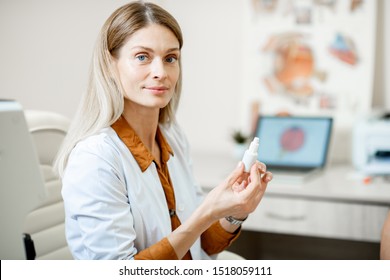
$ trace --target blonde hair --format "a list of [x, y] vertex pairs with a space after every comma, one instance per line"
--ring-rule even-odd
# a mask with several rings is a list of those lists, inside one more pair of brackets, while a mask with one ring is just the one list
[[[171, 30], [175, 35], [179, 42], [180, 50], [183, 44], [183, 39], [180, 27], [175, 18], [162, 8], [155, 4], [141, 1], [135, 1], [127, 4], [115, 10], [102, 26], [98, 39], [95, 46], [92, 58], [87, 91], [82, 96], [81, 101], [66, 137], [57, 156], [54, 167], [60, 176], [62, 176], [67, 164], [69, 156], [72, 150], [78, 142], [96, 133], [103, 128], [111, 126], [121, 115], [124, 109], [124, 95], [119, 78], [113, 68], [112, 63], [112, 59], [118, 55], [118, 51], [124, 44], [129, 37], [137, 31], [153, 23], [165, 26]], [[159, 122], [169, 124], [175, 120], [175, 115], [180, 98], [182, 78], [181, 70], [174, 94], [168, 105], [160, 110], [159, 118]]]

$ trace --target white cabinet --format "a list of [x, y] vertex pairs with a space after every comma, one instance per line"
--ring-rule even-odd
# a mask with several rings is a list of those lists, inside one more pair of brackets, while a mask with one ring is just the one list
[[311, 200], [299, 198], [268, 195], [264, 197], [256, 211], [249, 216], [243, 227], [245, 229], [259, 231], [320, 237], [365, 241], [379, 242], [381, 233], [382, 225], [389, 210], [389, 207], [377, 205], [362, 204], [345, 202], [315, 200]]
[[[243, 225], [244, 229], [256, 231], [340, 239], [363, 241], [379, 242], [383, 224], [390, 207], [390, 182], [383, 178], [375, 178], [370, 185], [364, 184], [362, 180], [355, 180], [353, 166], [341, 165], [335, 165], [328, 168], [321, 174], [301, 184], [273, 181], [269, 184], [264, 197], [256, 211], [250, 215]], [[225, 155], [202, 153], [195, 153], [194, 158], [194, 168], [195, 176], [199, 181], [200, 185], [207, 191], [218, 185], [236, 167], [237, 161]]]

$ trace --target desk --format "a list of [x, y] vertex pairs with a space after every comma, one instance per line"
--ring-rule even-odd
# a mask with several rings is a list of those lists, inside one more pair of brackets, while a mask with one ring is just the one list
[[[363, 181], [350, 178], [354, 171], [351, 166], [343, 165], [334, 165], [327, 168], [320, 174], [301, 184], [290, 184], [280, 182], [276, 179], [269, 184], [265, 195], [259, 206], [249, 217], [243, 225], [243, 229], [255, 231], [340, 239], [360, 241], [379, 242], [383, 223], [390, 208], [390, 183], [381, 178], [375, 178], [371, 184], [364, 184]], [[235, 167], [238, 161], [228, 155], [216, 154], [211, 154], [203, 152], [193, 152], [193, 159], [195, 176], [202, 187], [207, 191], [219, 184]]]

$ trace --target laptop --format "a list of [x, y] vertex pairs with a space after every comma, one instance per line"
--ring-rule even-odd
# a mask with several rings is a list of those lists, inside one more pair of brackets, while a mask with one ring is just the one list
[[323, 170], [326, 165], [333, 123], [332, 117], [285, 116], [281, 117], [275, 116], [260, 115], [258, 119], [255, 136], [260, 138], [260, 143], [258, 155], [258, 160], [265, 163], [268, 170], [272, 172], [276, 181], [295, 182], [302, 182]]

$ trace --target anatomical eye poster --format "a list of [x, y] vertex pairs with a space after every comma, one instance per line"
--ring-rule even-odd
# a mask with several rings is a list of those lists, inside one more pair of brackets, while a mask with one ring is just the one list
[[251, 104], [257, 103], [259, 112], [265, 114], [322, 114], [335, 116], [342, 115], [352, 116], [370, 111], [373, 87], [376, 31], [376, 0], [249, 0], [245, 2], [243, 30], [242, 85], [244, 108], [250, 108]]

